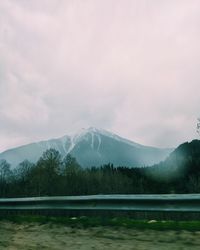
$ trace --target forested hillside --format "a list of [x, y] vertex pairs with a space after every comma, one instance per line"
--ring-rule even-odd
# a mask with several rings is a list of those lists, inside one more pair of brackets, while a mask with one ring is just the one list
[[41, 158], [34, 164], [26, 160], [19, 164], [15, 169], [11, 170], [10, 166], [5, 160], [1, 160], [0, 165], [0, 197], [17, 197], [34, 196], [77, 195], [102, 194], [123, 194], [160, 193], [196, 193], [200, 192], [200, 140], [195, 140], [190, 143], [185, 143], [179, 146], [165, 161], [153, 166], [140, 168], [129, 168], [125, 166], [115, 167], [110, 163], [99, 168], [95, 167], [89, 168], [82, 168], [73, 156], [69, 154], [63, 159], [58, 151], [54, 149], [50, 149], [44, 152]]

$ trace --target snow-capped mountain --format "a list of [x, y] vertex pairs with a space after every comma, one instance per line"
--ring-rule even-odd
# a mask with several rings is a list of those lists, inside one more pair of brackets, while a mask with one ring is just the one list
[[173, 149], [163, 149], [141, 145], [104, 130], [100, 130], [92, 127], [88, 129], [83, 129], [77, 134], [70, 136], [67, 135], [57, 139], [52, 139], [47, 141], [43, 141], [22, 146], [8, 150], [0, 154], [0, 159], [5, 159], [14, 167], [24, 160], [26, 159], [32, 162], [36, 162], [45, 150], [53, 148], [59, 151], [63, 157], [70, 153], [71, 153], [83, 167], [100, 166], [108, 163], [112, 163], [116, 166], [140, 167], [146, 165], [151, 165], [159, 162], [165, 159]]

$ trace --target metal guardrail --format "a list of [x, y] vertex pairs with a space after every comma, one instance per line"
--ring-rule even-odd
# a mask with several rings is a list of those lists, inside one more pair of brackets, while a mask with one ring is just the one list
[[153, 212], [200, 212], [200, 194], [171, 194], [167, 195], [100, 195], [78, 196], [68, 196], [46, 197], [17, 198], [0, 198], [0, 211], [19, 210], [67, 210], [72, 211], [77, 210], [100, 211], [98, 210], [119, 211], [130, 211]]

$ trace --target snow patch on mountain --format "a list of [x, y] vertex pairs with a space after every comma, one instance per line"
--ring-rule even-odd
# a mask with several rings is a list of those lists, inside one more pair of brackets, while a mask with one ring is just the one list
[[93, 166], [99, 166], [111, 162], [116, 165], [133, 166], [142, 166], [157, 163], [165, 158], [173, 149], [161, 149], [152, 147], [144, 146], [121, 137], [115, 134], [102, 129], [98, 129], [93, 127], [86, 129], [82, 129], [77, 133], [69, 135], [71, 136], [66, 135], [62, 137], [55, 139], [33, 143], [8, 150], [0, 154], [0, 159], [5, 159], [13, 166], [15, 166], [26, 159], [32, 162], [36, 162], [47, 149], [53, 148], [59, 151], [64, 158], [69, 153], [75, 156], [81, 165], [86, 167]]
[[89, 132], [92, 133], [94, 133], [99, 136], [100, 135], [101, 135], [111, 138], [120, 142], [123, 142], [135, 147], [140, 148], [146, 147], [142, 145], [129, 140], [121, 137], [113, 133], [107, 131], [103, 129], [98, 129], [94, 127], [91, 127], [87, 129], [83, 129], [83, 135], [85, 132], [85, 134]]

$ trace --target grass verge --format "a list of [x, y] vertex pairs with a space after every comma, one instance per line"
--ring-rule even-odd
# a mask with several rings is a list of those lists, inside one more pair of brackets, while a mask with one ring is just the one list
[[200, 231], [200, 221], [163, 221], [149, 220], [151, 221], [145, 220], [136, 220], [131, 218], [123, 217], [115, 217], [111, 218], [107, 217], [89, 217], [85, 216], [77, 217], [67, 217], [61, 216], [63, 217], [37, 216], [30, 216], [28, 215], [24, 216], [14, 215], [6, 216], [0, 217], [0, 221], [9, 221], [15, 223], [37, 223], [44, 224], [48, 223], [63, 224], [66, 226], [88, 228], [88, 227], [109, 226], [118, 227], [133, 228], [141, 230], [149, 229], [156, 230], [181, 230], [196, 231]]

